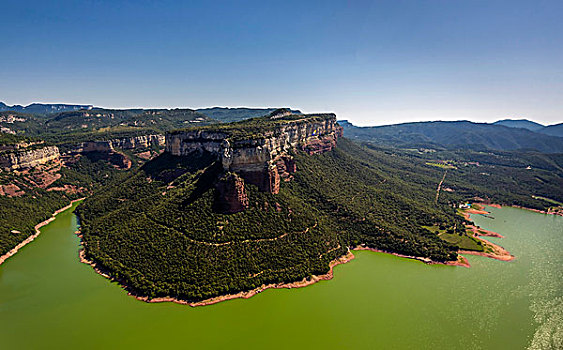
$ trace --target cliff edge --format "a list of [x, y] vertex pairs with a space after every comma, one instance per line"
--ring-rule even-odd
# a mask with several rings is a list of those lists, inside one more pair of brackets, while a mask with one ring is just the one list
[[[337, 124], [335, 114], [293, 114], [287, 110], [277, 110], [267, 116], [225, 125], [216, 125], [172, 131], [166, 135], [166, 152], [175, 156], [187, 156], [195, 152], [213, 154], [222, 165], [224, 178], [217, 183], [219, 206], [226, 213], [234, 213], [244, 210], [245, 206], [241, 200], [228, 200], [235, 198], [244, 198], [244, 184], [248, 183], [257, 186], [260, 191], [278, 194], [281, 180], [289, 181], [297, 168], [292, 153], [299, 149], [311, 155], [325, 152], [333, 149], [342, 133], [341, 127]], [[237, 174], [236, 182], [229, 174]], [[232, 196], [236, 192], [239, 196]]]

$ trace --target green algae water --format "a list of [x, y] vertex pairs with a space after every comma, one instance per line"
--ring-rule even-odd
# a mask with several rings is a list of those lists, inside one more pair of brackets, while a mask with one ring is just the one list
[[502, 262], [478, 256], [468, 256], [472, 268], [432, 265], [384, 254], [365, 251], [355, 252], [356, 259], [335, 269], [335, 278], [305, 288], [269, 290], [249, 299], [238, 299], [198, 308], [170, 303], [147, 304], [130, 297], [115, 283], [111, 283], [78, 260], [79, 240], [74, 233], [77, 228], [76, 218], [70, 209], [58, 215], [56, 220], [43, 228], [41, 235], [0, 267], [0, 349], [135, 348], [271, 348], [282, 349], [293, 348], [472, 349], [563, 349], [563, 218], [512, 208], [489, 208], [494, 219], [478, 215], [473, 217], [478, 225], [503, 234], [505, 239], [491, 239], [502, 245], [518, 258], [511, 262]]

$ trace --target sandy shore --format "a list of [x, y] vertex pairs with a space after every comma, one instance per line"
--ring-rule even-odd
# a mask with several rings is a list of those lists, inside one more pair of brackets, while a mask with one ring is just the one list
[[470, 229], [476, 237], [479, 236], [484, 236], [500, 238], [504, 238], [504, 236], [498, 233], [480, 228], [474, 225], [466, 225], [466, 228]]
[[[150, 303], [167, 302], [171, 302], [195, 307], [215, 304], [223, 301], [240, 298], [247, 299], [258, 294], [267, 289], [295, 288], [299, 288], [308, 286], [323, 280], [331, 280], [334, 276], [333, 271], [335, 266], [349, 262], [355, 258], [351, 250], [347, 254], [330, 262], [330, 268], [328, 273], [323, 275], [315, 275], [297, 282], [273, 284], [264, 285], [249, 291], [245, 291], [234, 294], [229, 294], [216, 297], [197, 302], [191, 302], [171, 297], [164, 297], [150, 298], [146, 296], [139, 296], [128, 292], [128, 294], [138, 300]], [[470, 267], [470, 265], [465, 257], [458, 255], [458, 260], [443, 263], [433, 261], [428, 258], [410, 256], [396, 253], [392, 253], [362, 246], [358, 246], [352, 250], [368, 250], [374, 252], [389, 254], [400, 257], [418, 260], [428, 264], [440, 264], [454, 266]], [[92, 266], [97, 273], [107, 278], [115, 281], [114, 279], [100, 269], [95, 262], [88, 260], [85, 256], [85, 252], [82, 247], [79, 252], [79, 257], [81, 262]], [[124, 289], [126, 288], [121, 281], [116, 281], [121, 284]], [[75, 232], [82, 239], [80, 231]]]
[[[501, 234], [472, 225], [467, 224], [466, 228], [471, 230], [473, 232], [474, 236], [486, 236], [490, 237], [505, 238]], [[478, 214], [485, 215], [490, 214], [490, 213], [482, 209], [477, 210], [475, 209], [466, 209], [468, 210], [463, 210], [463, 215], [465, 219], [470, 221], [470, 214]]]
[[[290, 283], [284, 283], [264, 285], [249, 291], [240, 292], [235, 294], [229, 294], [216, 297], [197, 302], [190, 302], [183, 300], [170, 297], [165, 297], [151, 298], [144, 296], [140, 296], [129, 293], [128, 294], [138, 300], [150, 303], [167, 302], [172, 302], [192, 306], [192, 307], [210, 305], [218, 303], [223, 301], [240, 298], [247, 299], [267, 289], [274, 288], [274, 289], [289, 288], [298, 288], [308, 286], [322, 280], [329, 280], [333, 278], [333, 270], [335, 266], [346, 263], [354, 259], [354, 256], [350, 250], [347, 254], [330, 262], [330, 268], [327, 274], [317, 276], [313, 275], [308, 279], [304, 279], [301, 281]], [[87, 259], [83, 247], [79, 252], [79, 257], [81, 262], [92, 266], [97, 273], [109, 279], [113, 279], [99, 268], [96, 263]], [[81, 238], [80, 231], [76, 231], [77, 235]]]
[[40, 232], [40, 228], [46, 225], [55, 220], [56, 216], [62, 212], [68, 209], [76, 202], [85, 199], [85, 197], [79, 199], [73, 200], [66, 206], [55, 211], [50, 218], [34, 226], [35, 233], [27, 238], [23, 241], [18, 244], [18, 245], [8, 252], [0, 257], [0, 265], [6, 261], [10, 257], [16, 254], [19, 250], [39, 236]]
[[360, 246], [353, 249], [356, 250], [365, 250], [393, 255], [399, 257], [417, 260], [421, 261], [428, 264], [436, 264], [454, 266], [470, 267], [470, 266], [466, 258], [460, 256], [457, 261], [440, 262], [434, 261], [428, 258], [412, 256], [395, 253], [385, 251], [377, 249], [367, 247], [363, 246]]
[[515, 257], [502, 247], [491, 242], [483, 239], [479, 237], [475, 237], [483, 242], [483, 244], [489, 247], [494, 251], [490, 252], [483, 252], [463, 250], [458, 251], [460, 254], [464, 254], [482, 256], [502, 261], [511, 261], [515, 259]]
[[[532, 211], [538, 213], [550, 215], [556, 215], [563, 216], [563, 211], [554, 211], [554, 212], [536, 209], [521, 206], [515, 205], [509, 205], [509, 207]], [[492, 207], [497, 208], [501, 208], [504, 206], [503, 205], [495, 203], [473, 203], [482, 207], [486, 205]]]
[[[473, 233], [473, 237], [481, 241], [483, 245], [488, 247], [493, 251], [489, 252], [484, 252], [464, 250], [460, 250], [459, 253], [462, 254], [475, 255], [487, 257], [503, 261], [510, 261], [516, 258], [501, 246], [484, 239], [480, 238], [480, 236], [484, 236], [500, 238], [505, 238], [501, 234], [480, 228], [474, 225], [467, 224], [466, 228], [470, 229]], [[472, 209], [464, 210], [463, 214], [466, 219], [470, 221], [470, 214], [490, 214], [489, 212], [485, 211], [482, 203], [473, 203], [478, 209]], [[500, 204], [485, 204], [492, 207], [501, 208]]]
[[[335, 260], [330, 263], [330, 271], [326, 274], [317, 276], [313, 275], [310, 279], [304, 279], [298, 282], [263, 285], [261, 287], [248, 291], [216, 297], [198, 302], [189, 302], [168, 297], [156, 298], [150, 299], [147, 297], [141, 297], [129, 294], [139, 300], [146, 302], [171, 302], [193, 306], [191, 307], [210, 305], [224, 301], [239, 298], [247, 299], [267, 289], [272, 288], [276, 289], [285, 288], [299, 288], [308, 286], [323, 280], [329, 280], [333, 278], [333, 270], [335, 266], [349, 262], [355, 258], [351, 250], [347, 254]], [[367, 247], [359, 246], [352, 250], [368, 250], [374, 252], [389, 254], [400, 257], [418, 260], [430, 264], [439, 264], [456, 266], [471, 267], [465, 257], [459, 256], [458, 260], [444, 263], [439, 262], [435, 262], [428, 258], [410, 256], [396, 253], [392, 253]]]

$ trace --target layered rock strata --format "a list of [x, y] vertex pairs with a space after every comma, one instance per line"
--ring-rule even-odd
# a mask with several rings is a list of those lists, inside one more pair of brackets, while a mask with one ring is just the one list
[[[176, 156], [183, 156], [195, 152], [208, 152], [217, 156], [223, 167], [224, 173], [237, 173], [244, 182], [255, 185], [262, 191], [275, 194], [279, 192], [280, 181], [284, 180], [289, 181], [297, 168], [292, 156], [292, 151], [300, 149], [311, 155], [321, 153], [332, 150], [336, 145], [338, 137], [342, 135], [341, 127], [337, 123], [335, 114], [322, 114], [320, 115], [307, 115], [282, 122], [276, 117], [273, 127], [260, 130], [258, 135], [248, 132], [248, 137], [240, 136], [234, 137], [228, 128], [224, 131], [220, 129], [204, 128], [171, 132], [166, 135], [166, 152]], [[235, 189], [230, 187], [222, 197], [229, 196]], [[223, 183], [218, 189], [223, 192], [226, 188]], [[240, 185], [235, 181], [229, 183]]]
[[91, 152], [112, 152], [116, 149], [122, 149], [126, 150], [148, 148], [152, 146], [164, 146], [165, 142], [165, 136], [158, 134], [153, 135], [144, 135], [132, 137], [120, 138], [110, 140], [96, 141], [87, 141], [81, 143], [72, 149], [72, 152], [76, 153]]
[[59, 160], [60, 156], [58, 147], [54, 146], [45, 146], [29, 149], [25, 148], [12, 151], [7, 151], [0, 155], [0, 167], [6, 170], [17, 170], [25, 168], [30, 168], [53, 161]]

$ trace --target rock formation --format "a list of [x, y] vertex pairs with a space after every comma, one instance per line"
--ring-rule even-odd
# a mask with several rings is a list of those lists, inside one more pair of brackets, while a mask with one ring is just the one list
[[143, 135], [131, 137], [111, 139], [112, 140], [90, 141], [83, 142], [73, 148], [72, 152], [76, 153], [91, 152], [112, 152], [116, 149], [122, 149], [126, 150], [135, 149], [148, 148], [154, 145], [157, 146], [164, 146], [165, 142], [165, 136], [158, 134], [152, 135]]
[[218, 211], [230, 214], [242, 211], [248, 208], [249, 203], [244, 184], [244, 180], [234, 173], [230, 173], [216, 183], [217, 195], [215, 205]]
[[51, 161], [56, 161], [60, 158], [59, 149], [55, 146], [44, 146], [40, 147], [34, 146], [36, 147], [26, 147], [17, 149], [10, 151], [4, 151], [0, 156], [0, 167], [6, 170], [18, 170], [24, 168], [31, 168], [41, 164], [44, 164]]
[[[232, 124], [228, 127], [211, 127], [174, 131], [166, 134], [166, 152], [176, 156], [183, 156], [195, 152], [208, 152], [217, 156], [223, 167], [224, 173], [237, 173], [243, 181], [243, 185], [237, 184], [238, 188], [244, 188], [244, 182], [255, 185], [262, 191], [277, 194], [279, 190], [281, 180], [289, 181], [297, 168], [292, 155], [293, 151], [300, 149], [311, 155], [325, 152], [333, 149], [342, 132], [334, 114], [296, 115], [285, 113], [275, 113], [270, 116], [257, 119], [247, 124]], [[220, 194], [221, 198], [231, 197], [231, 192]], [[237, 204], [225, 212], [232, 212], [241, 205]], [[222, 184], [217, 188], [221, 191], [228, 187]], [[231, 184], [239, 182], [230, 179]]]
[[118, 150], [140, 150], [149, 148], [154, 146], [159, 147], [164, 146], [165, 139], [164, 135], [156, 134], [144, 135], [105, 140], [87, 141], [79, 143], [70, 149], [70, 154], [80, 154], [92, 152], [97, 152], [103, 155], [105, 159], [119, 168], [128, 169], [133, 165], [130, 158]]

